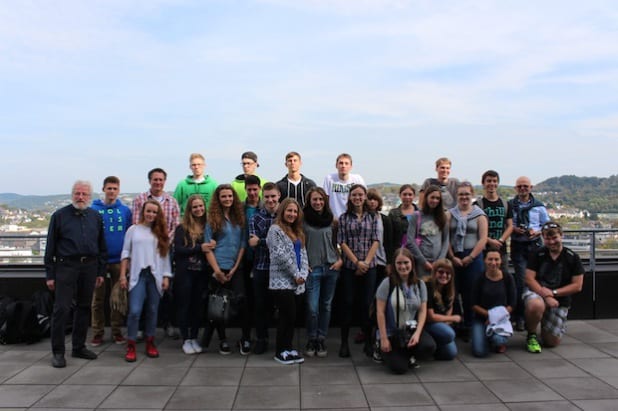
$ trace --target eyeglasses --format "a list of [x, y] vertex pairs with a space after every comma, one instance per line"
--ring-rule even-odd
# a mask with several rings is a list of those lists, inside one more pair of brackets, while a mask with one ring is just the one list
[[545, 231], [551, 229], [559, 229], [561, 228], [557, 223], [551, 222], [547, 222], [549, 223], [545, 223], [542, 227], [542, 231]]
[[451, 276], [452, 274], [451, 272], [443, 269], [438, 269], [436, 272], [436, 274], [441, 275]]

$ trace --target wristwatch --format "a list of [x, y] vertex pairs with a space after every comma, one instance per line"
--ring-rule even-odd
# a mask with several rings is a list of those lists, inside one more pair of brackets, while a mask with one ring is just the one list
[[553, 296], [556, 297], [558, 296], [558, 293], [556, 289], [554, 289], [553, 291], [552, 289]]

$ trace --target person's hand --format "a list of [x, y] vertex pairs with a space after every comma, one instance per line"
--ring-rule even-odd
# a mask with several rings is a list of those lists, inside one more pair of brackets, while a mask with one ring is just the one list
[[358, 271], [361, 275], [366, 273], [369, 269], [369, 264], [362, 260], [357, 263], [357, 273]]
[[202, 243], [201, 248], [203, 252], [210, 252], [214, 249], [216, 245], [216, 241], [214, 240], [209, 241], [211, 242], [206, 243]]
[[123, 274], [122, 273], [119, 277], [119, 281], [120, 285], [121, 288], [126, 290], [127, 288], [127, 282], [128, 284], [127, 276]]
[[258, 245], [259, 243], [259, 237], [253, 234], [251, 234], [248, 241], [249, 246], [254, 247]]
[[557, 299], [552, 296], [553, 297], [547, 297], [544, 299], [547, 306], [548, 306], [551, 308], [555, 308], [559, 307], [559, 303]]
[[55, 289], [55, 280], [51, 279], [50, 280], [46, 280], [46, 285], [50, 291], [54, 291]]
[[222, 284], [224, 284], [228, 282], [228, 279], [222, 271], [218, 271], [213, 274], [213, 275], [217, 281], [218, 282]]
[[104, 284], [105, 278], [102, 276], [97, 276], [96, 279], [95, 284], [95, 288], [99, 288]]
[[381, 337], [380, 342], [380, 347], [381, 351], [386, 353], [391, 351], [392, 349], [390, 342], [390, 340], [386, 337]]
[[418, 344], [420, 337], [418, 330], [417, 331], [413, 333], [407, 345], [410, 348], [415, 346]]
[[329, 268], [332, 270], [338, 271], [341, 270], [341, 266], [343, 265], [343, 260], [340, 258], [338, 258]]

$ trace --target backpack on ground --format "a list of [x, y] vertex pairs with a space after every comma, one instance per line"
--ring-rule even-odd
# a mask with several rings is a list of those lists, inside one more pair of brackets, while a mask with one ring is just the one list
[[28, 300], [8, 301], [2, 300], [7, 303], [3, 305], [1, 314], [2, 324], [0, 327], [0, 344], [11, 344], [24, 343], [31, 344], [37, 342], [41, 339], [41, 334], [37, 315], [36, 308], [32, 302]]
[[40, 333], [42, 337], [49, 337], [51, 328], [51, 318], [53, 310], [53, 294], [48, 290], [38, 290], [33, 294], [31, 298], [36, 310]]

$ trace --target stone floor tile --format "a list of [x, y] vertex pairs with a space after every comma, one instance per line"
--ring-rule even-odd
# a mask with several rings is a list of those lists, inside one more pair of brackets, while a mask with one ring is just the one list
[[[199, 355], [191, 356], [189, 357], [195, 357], [195, 360], [192, 365], [194, 367], [244, 367], [247, 362], [247, 356], [234, 355], [234, 354], [225, 356], [221, 355], [217, 352], [218, 353], [203, 353]], [[273, 359], [273, 365], [275, 362]]]
[[21, 372], [26, 369], [27, 365], [19, 362], [7, 361], [2, 361], [0, 355], [0, 384], [11, 378], [15, 376]]
[[304, 386], [301, 391], [301, 404], [303, 409], [312, 408], [331, 408], [335, 409], [352, 408], [358, 408], [367, 407], [368, 403], [360, 383], [354, 385], [318, 385]]
[[573, 359], [571, 362], [593, 375], [599, 377], [618, 377], [618, 359], [612, 358], [600, 359], [602, 358], [596, 358], [592, 359]]
[[539, 402], [532, 402], [510, 403], [506, 404], [511, 411], [577, 411], [581, 409], [572, 403], [568, 401], [541, 401]]
[[298, 386], [241, 386], [239, 388], [233, 408], [246, 410], [261, 409], [300, 409], [300, 390]]
[[40, 407], [47, 408], [52, 407], [75, 408], [96, 408], [116, 387], [108, 385], [61, 385], [56, 387], [36, 403], [36, 408]]
[[29, 365], [42, 360], [46, 359], [47, 363], [51, 365], [51, 353], [48, 348], [46, 351], [14, 349], [6, 351], [0, 354], [0, 363], [6, 363], [18, 362], [22, 364]]
[[618, 344], [614, 343], [599, 343], [591, 345], [595, 348], [602, 351], [611, 356], [615, 358], [618, 358]]
[[299, 374], [300, 370], [298, 365], [287, 365], [285, 366], [278, 364], [278, 366], [270, 367], [256, 367], [246, 368], [242, 376], [240, 384], [242, 386], [298, 386], [299, 382]]
[[184, 386], [179, 388], [174, 392], [165, 409], [176, 410], [194, 409], [205, 410], [231, 409], [233, 405], [237, 390], [237, 387], [208, 387]]
[[585, 344], [570, 344], [568, 345], [561, 345], [551, 349], [552, 351], [567, 360], [578, 358], [607, 358], [611, 356], [608, 354], [589, 345]]
[[583, 411], [616, 411], [617, 407], [616, 404], [616, 400], [612, 399], [600, 399], [596, 400], [578, 400], [572, 402]]
[[[594, 377], [589, 377], [585, 378], [554, 378], [544, 379], [543, 382], [551, 388], [569, 400], [580, 399], [595, 399], [618, 398], [618, 390], [606, 383]], [[617, 401], [617, 409], [618, 407], [618, 399]]]
[[507, 351], [506, 356], [511, 360], [517, 363], [521, 361], [533, 361], [540, 360], [557, 359], [562, 360], [562, 357], [553, 351], [553, 349], [543, 348], [543, 351], [540, 353], [530, 353], [524, 349], [523, 344], [521, 349], [512, 349]]
[[468, 404], [446, 405], [442, 405], [440, 408], [441, 411], [508, 411], [509, 409], [508, 407], [502, 404], [493, 403], [491, 404]]
[[538, 359], [540, 360], [519, 361], [518, 365], [533, 375], [541, 380], [554, 377], [584, 377], [589, 376], [589, 374], [572, 364], [562, 359]]
[[367, 385], [362, 387], [371, 408], [375, 407], [392, 406], [408, 406], [431, 405], [436, 405], [422, 384], [418, 383], [412, 384], [389, 384]]
[[31, 384], [27, 385], [0, 385], [0, 403], [2, 407], [12, 407], [16, 408], [21, 407], [29, 407], [41, 399], [45, 395], [54, 388], [54, 386], [46, 385], [36, 385]]
[[182, 386], [232, 386], [236, 387], [239, 385], [243, 372], [243, 368], [237, 367], [192, 367], [186, 374], [181, 383]]
[[153, 386], [120, 386], [98, 407], [102, 408], [145, 409], [153, 408], [156, 409], [163, 409], [172, 395], [175, 391], [177, 387]]
[[124, 380], [121, 384], [126, 386], [131, 385], [156, 386], [175, 386], [179, 384], [188, 372], [188, 368], [176, 367], [157, 367], [149, 365], [141, 365], [132, 371]]
[[330, 367], [320, 366], [317, 367], [303, 364], [300, 368], [301, 382], [302, 386], [309, 385], [316, 385], [339, 384], [355, 385], [360, 383], [358, 375], [354, 367], [350, 365], [346, 366], [334, 366]]
[[504, 402], [521, 402], [530, 401], [534, 402], [539, 401], [563, 400], [564, 398], [536, 379], [532, 378], [528, 380], [522, 380], [510, 381], [506, 380], [496, 381], [486, 381], [485, 384], [498, 398]]
[[466, 366], [481, 380], [502, 380], [506, 379], [509, 380], [526, 379], [531, 378], [531, 375], [515, 363], [511, 362], [506, 363], [498, 362], [489, 362], [485, 363], [470, 363]]
[[403, 374], [395, 374], [391, 372], [383, 365], [375, 364], [368, 366], [360, 366], [356, 367], [356, 372], [362, 385], [363, 384], [397, 383], [412, 383], [419, 382], [417, 375], [418, 370], [417, 370]]
[[459, 381], [476, 381], [476, 377], [471, 373], [467, 366], [457, 359], [450, 361], [434, 361], [423, 364], [419, 369], [413, 371], [421, 382], [436, 382]]
[[439, 405], [464, 404], [484, 404], [499, 403], [498, 398], [493, 395], [484, 385], [479, 382], [448, 382], [444, 383], [424, 383], [424, 386], [435, 402]]
[[118, 385], [135, 369], [132, 367], [126, 367], [117, 365], [113, 366], [104, 366], [92, 367], [83, 367], [68, 378], [64, 383], [70, 385]]
[[79, 370], [79, 368], [75, 366], [68, 366], [64, 368], [54, 368], [50, 365], [32, 365], [5, 382], [5, 384], [34, 384], [51, 385], [60, 384], [73, 374]]

